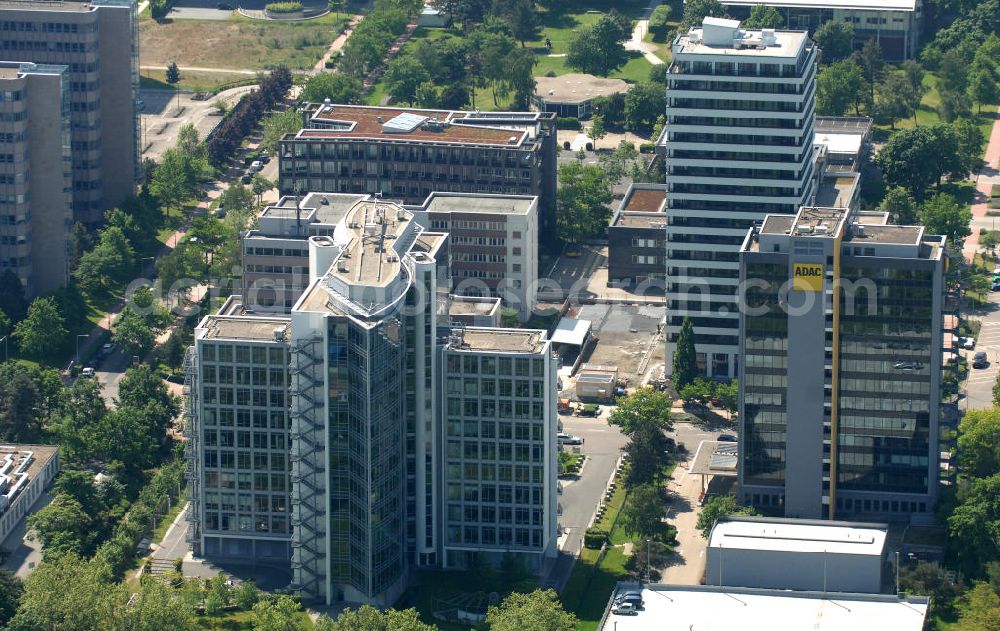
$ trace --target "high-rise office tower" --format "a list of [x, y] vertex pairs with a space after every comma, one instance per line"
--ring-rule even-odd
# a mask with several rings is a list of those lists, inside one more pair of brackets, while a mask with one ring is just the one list
[[820, 518], [898, 519], [931, 511], [937, 494], [939, 459], [938, 439], [943, 333], [945, 237], [924, 234], [924, 227], [888, 225], [886, 214], [804, 206], [796, 216], [768, 215], [760, 229], [749, 232], [740, 254], [740, 280], [747, 285], [740, 321], [741, 346], [739, 478], [741, 497], [749, 503], [793, 517]]
[[211, 556], [239, 556], [290, 562], [293, 587], [307, 599], [328, 603], [347, 601], [389, 606], [402, 594], [415, 567], [465, 567], [473, 557], [498, 560], [506, 553], [518, 555], [535, 571], [556, 552], [556, 373], [549, 340], [536, 330], [449, 327], [447, 234], [426, 230], [405, 207], [368, 196], [355, 196], [328, 235], [309, 236], [308, 285], [287, 316], [259, 317], [232, 300], [218, 315], [206, 318], [196, 331], [194, 351], [188, 356], [190, 444], [195, 552]]
[[0, 272], [12, 270], [25, 286], [27, 295], [34, 296], [65, 285], [69, 274], [69, 237], [72, 220], [71, 193], [69, 83], [66, 66], [46, 66], [29, 63], [0, 62]]
[[73, 220], [89, 224], [99, 223], [105, 210], [113, 207], [134, 192], [139, 155], [138, 138], [138, 24], [135, 0], [67, 0], [58, 2], [36, 1], [0, 1], [0, 59], [68, 66], [69, 103], [71, 124]]
[[738, 21], [707, 17], [702, 24], [677, 37], [672, 44], [673, 60], [667, 74], [667, 124], [659, 141], [666, 167], [667, 201], [666, 277], [667, 281], [667, 366], [671, 365], [674, 347], [685, 315], [694, 323], [699, 368], [709, 377], [737, 376], [738, 315], [735, 303], [739, 248], [748, 228], [770, 213], [794, 214], [800, 206], [811, 204], [818, 181], [813, 142], [817, 50], [805, 32], [741, 29]]

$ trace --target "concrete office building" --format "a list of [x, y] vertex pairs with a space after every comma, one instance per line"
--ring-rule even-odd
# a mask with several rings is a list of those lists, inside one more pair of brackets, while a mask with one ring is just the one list
[[571, 73], [552, 77], [543, 76], [535, 77], [536, 86], [532, 102], [541, 112], [553, 112], [559, 117], [568, 117], [582, 119], [590, 118], [593, 110], [593, 99], [616, 94], [625, 94], [632, 85], [622, 80], [585, 74]]
[[[188, 363], [190, 448], [195, 551], [210, 556], [251, 558], [290, 565], [293, 587], [307, 599], [327, 603], [349, 601], [391, 606], [403, 592], [415, 567], [464, 567], [473, 548], [494, 560], [511, 551], [536, 570], [555, 550], [556, 378], [548, 340], [537, 331], [483, 328], [449, 331], [448, 266], [443, 254], [448, 234], [426, 230], [405, 207], [367, 196], [354, 196], [354, 202], [315, 196], [316, 206], [346, 205], [330, 234], [308, 237], [308, 283], [287, 316], [261, 316], [234, 300], [199, 326]], [[445, 467], [445, 437], [457, 422], [462, 458], [480, 452], [482, 463], [463, 460], [460, 468]], [[460, 397], [444, 396], [453, 383], [438, 372], [447, 354], [461, 359]], [[484, 523], [473, 539], [473, 505], [512, 519], [491, 532]], [[485, 372], [490, 365], [497, 371], [492, 390]], [[461, 510], [446, 513], [446, 497]], [[529, 460], [517, 460], [525, 446]], [[238, 362], [223, 371], [222, 362]]]
[[558, 472], [557, 453], [551, 446], [556, 440], [557, 420], [555, 393], [558, 365], [543, 331], [504, 329], [457, 329], [442, 349], [444, 457], [443, 499], [446, 504], [443, 567], [468, 567], [480, 554], [497, 565], [506, 553], [520, 553], [528, 568], [539, 573], [546, 559], [556, 554], [557, 502], [556, 485]]
[[[442, 287], [459, 295], [478, 295], [504, 298], [505, 305], [517, 309], [522, 320], [528, 319], [535, 304], [535, 289], [538, 276], [538, 197], [528, 196], [446, 193], [434, 192], [421, 204], [404, 207], [424, 229], [450, 233], [441, 257], [449, 266], [452, 287]], [[332, 236], [337, 223], [359, 202], [377, 198], [366, 194], [310, 193], [301, 197], [286, 196], [264, 209], [257, 228], [248, 232], [243, 238], [243, 268], [242, 293], [246, 305], [257, 311], [287, 313], [308, 284], [308, 238], [315, 236]]]
[[880, 524], [759, 517], [728, 516], [719, 520], [710, 532], [706, 560], [706, 585], [785, 590], [878, 594], [882, 592], [882, 575], [885, 564], [885, 547], [888, 525]]
[[875, 39], [879, 44], [886, 59], [895, 62], [914, 57], [918, 49], [923, 23], [922, 0], [768, 0], [761, 2], [754, 0], [721, 0], [722, 5], [736, 18], [747, 18], [753, 6], [761, 4], [778, 9], [784, 18], [786, 27], [814, 32], [822, 23], [830, 20], [847, 22], [853, 26], [855, 35], [855, 47], [860, 48], [868, 39]]
[[536, 288], [538, 277], [539, 199], [533, 196], [492, 195], [434, 192], [419, 206], [408, 207], [414, 214], [414, 219], [429, 230], [449, 233], [446, 252], [452, 283], [451, 291], [458, 295], [479, 295], [503, 298], [505, 306], [516, 309], [522, 321], [530, 319], [536, 300]]
[[409, 109], [350, 105], [308, 104], [303, 111], [305, 128], [279, 141], [279, 191], [285, 195], [316, 191], [362, 194], [376, 194], [408, 204], [421, 204], [432, 192], [451, 192], [539, 196], [539, 236], [548, 243], [555, 237], [556, 145], [555, 113], [523, 112], [473, 112]]
[[666, 267], [664, 255], [667, 218], [664, 210], [666, 203], [666, 186], [662, 184], [632, 183], [627, 191], [608, 228], [608, 286], [622, 286], [637, 290], [641, 293], [648, 291], [662, 291], [665, 284], [665, 273]]
[[896, 521], [933, 510], [938, 484], [940, 395], [943, 336], [945, 237], [925, 234], [922, 226], [888, 225], [886, 213], [803, 207], [796, 216], [768, 215], [760, 229], [750, 231], [740, 251], [740, 281], [747, 283], [740, 323], [740, 352], [744, 369], [740, 382], [740, 495], [745, 502], [792, 517], [834, 519], [840, 517]]
[[0, 446], [0, 540], [3, 544], [4, 551], [9, 554], [18, 550], [23, 544], [24, 530], [18, 528], [26, 517], [31, 513], [39, 497], [50, 487], [51, 483], [60, 470], [60, 464], [58, 448], [51, 445], [8, 444]]
[[57, 2], [23, 2], [0, 0], [0, 59], [67, 66], [71, 133], [73, 220], [89, 224], [99, 223], [105, 210], [114, 207], [134, 192], [139, 158], [138, 135], [138, 44], [136, 4], [133, 0], [68, 0]]
[[66, 66], [47, 66], [18, 62], [0, 62], [0, 273], [9, 269], [18, 276], [30, 297], [64, 286], [69, 276], [70, 229], [72, 222], [69, 89]]
[[667, 75], [667, 122], [658, 144], [666, 166], [667, 202], [666, 254], [668, 311], [666, 365], [671, 365], [674, 346], [685, 315], [694, 323], [699, 368], [707, 377], [737, 377], [738, 316], [736, 302], [739, 248], [747, 229], [771, 213], [794, 214], [800, 206], [812, 203], [820, 179], [813, 148], [817, 49], [803, 31], [741, 30], [738, 21], [707, 17], [702, 25], [677, 36], [672, 44], [673, 60]]

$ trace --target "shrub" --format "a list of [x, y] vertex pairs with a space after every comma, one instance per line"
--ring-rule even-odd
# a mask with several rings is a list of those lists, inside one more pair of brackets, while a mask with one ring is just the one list
[[287, 1], [283, 2], [276, 2], [265, 4], [265, 10], [270, 13], [282, 14], [297, 13], [302, 11], [303, 9], [302, 3], [298, 1]]
[[639, 146], [639, 153], [654, 153], [656, 148], [656, 144], [652, 142], [642, 143]]
[[586, 151], [592, 151], [594, 150], [594, 146], [592, 142], [587, 142], [586, 145]]
[[569, 150], [571, 149], [571, 145], [570, 141], [564, 141], [563, 144], [563, 149], [565, 150]]
[[600, 549], [609, 539], [610, 533], [607, 531], [592, 527], [587, 529], [585, 533], [584, 542], [585, 547], [592, 549]]
[[557, 119], [557, 128], [567, 130], [581, 130], [581, 124], [579, 119], [574, 117], [561, 117]]
[[544, 75], [544, 76], [549, 78], [553, 78], [557, 76], [555, 70], [549, 69]]

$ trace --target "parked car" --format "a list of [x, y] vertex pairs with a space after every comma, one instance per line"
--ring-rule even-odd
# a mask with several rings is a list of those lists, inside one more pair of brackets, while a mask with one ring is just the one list
[[268, 150], [263, 150], [260, 154], [259, 159], [265, 164], [267, 164], [270, 160], [270, 155]]
[[616, 595], [615, 600], [615, 604], [629, 603], [633, 604], [636, 608], [642, 608], [644, 604], [641, 592], [633, 590], [622, 592]]
[[972, 350], [975, 346], [975, 338], [971, 337], [965, 337], [961, 339], [961, 345], [963, 349]]
[[95, 376], [95, 369], [92, 367], [85, 367], [81, 373], [82, 377], [91, 378]]
[[612, 613], [616, 615], [638, 615], [638, 608], [632, 604], [627, 602], [625, 602], [618, 605], [615, 605], [612, 609]]
[[718, 438], [718, 442], [737, 442], [737, 437], [733, 435], [729, 434], [721, 434]]
[[988, 361], [987, 354], [981, 351], [976, 353], [975, 354], [973, 360], [973, 367], [978, 369], [987, 367], [989, 362]]
[[995, 276], [1000, 276], [1000, 266], [993, 268], [992, 274]]
[[990, 291], [996, 291], [1000, 290], [1000, 279], [995, 279], [991, 282]]
[[241, 177], [241, 182], [244, 184], [250, 184], [252, 180], [253, 174], [254, 173], [248, 172]]
[[584, 438], [567, 433], [561, 432], [556, 435], [560, 444], [576, 445], [580, 445], [584, 444]]
[[261, 160], [254, 160], [251, 164], [249, 169], [251, 173], [255, 173], [259, 172], [262, 168], [263, 164]]
[[114, 345], [111, 343], [104, 343], [99, 351], [99, 355], [102, 357], [106, 357], [114, 352]]

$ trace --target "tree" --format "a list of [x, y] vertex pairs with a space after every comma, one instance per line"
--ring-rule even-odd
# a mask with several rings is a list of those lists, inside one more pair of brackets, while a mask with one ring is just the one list
[[172, 61], [168, 65], [166, 69], [166, 80], [169, 84], [173, 85], [179, 82], [181, 78], [180, 70], [176, 62]]
[[192, 631], [198, 628], [192, 607], [176, 596], [176, 592], [158, 578], [144, 575], [140, 580], [138, 592], [131, 605], [122, 609], [125, 620], [121, 628], [131, 631]]
[[707, 407], [714, 394], [714, 387], [712, 382], [702, 377], [698, 377], [691, 382], [681, 388], [678, 393], [682, 401], [687, 405], [697, 405], [703, 410], [707, 411]]
[[958, 442], [959, 452], [959, 462], [963, 470], [973, 476], [980, 478], [1000, 473], [1000, 407], [967, 410], [960, 422]]
[[714, 396], [717, 401], [719, 406], [727, 411], [731, 416], [738, 412], [739, 383], [735, 379], [725, 383], [716, 383], [714, 387]]
[[175, 149], [171, 148], [165, 151], [159, 164], [155, 170], [149, 187], [150, 193], [158, 199], [168, 209], [190, 196], [191, 190], [186, 159]]
[[339, 72], [321, 72], [309, 78], [300, 94], [300, 99], [307, 102], [323, 103], [326, 98], [335, 104], [351, 104], [359, 102], [363, 89], [361, 81], [350, 74]]
[[991, 70], [985, 67], [980, 67], [972, 72], [969, 77], [968, 95], [971, 100], [978, 104], [978, 109], [981, 114], [983, 104], [995, 104], [1000, 98], [1000, 88], [997, 84], [996, 78]]
[[[292, 107], [282, 112], [272, 114], [263, 120], [263, 134], [260, 147], [272, 153], [276, 150], [277, 142], [287, 134], [293, 134], [299, 131], [303, 127], [302, 115]], [[338, 76], [346, 76], [338, 73]]]
[[672, 421], [670, 416], [671, 406], [671, 400], [668, 394], [648, 388], [638, 390], [631, 395], [617, 398], [616, 407], [609, 416], [608, 422], [619, 426], [624, 434], [631, 435], [643, 426], [649, 425], [657, 428], [662, 431], [669, 431], [672, 427]]
[[580, 29], [569, 45], [569, 50], [566, 60], [567, 65], [586, 73], [604, 76], [625, 65], [629, 58], [622, 42], [630, 35], [621, 28], [621, 24], [610, 16], [605, 15], [591, 26]]
[[46, 297], [39, 297], [32, 301], [28, 309], [25, 319], [15, 325], [13, 336], [17, 341], [22, 352], [31, 357], [42, 358], [50, 355], [56, 352], [65, 345], [68, 332], [65, 327], [65, 318], [59, 312], [53, 299]]
[[233, 599], [234, 603], [238, 609], [246, 611], [251, 610], [256, 603], [260, 601], [261, 597], [261, 593], [252, 580], [246, 580], [233, 590]]
[[824, 63], [833, 63], [844, 59], [850, 56], [853, 50], [854, 34], [853, 25], [839, 20], [829, 20], [820, 25], [812, 37], [821, 50]]
[[733, 495], [721, 495], [713, 497], [707, 501], [698, 517], [696, 526], [705, 539], [709, 538], [712, 530], [719, 519], [732, 515], [757, 515], [757, 511], [751, 507], [741, 505]]
[[919, 211], [920, 221], [930, 234], [938, 234], [945, 235], [951, 243], [959, 244], [971, 233], [970, 224], [972, 217], [970, 209], [957, 201], [954, 197], [946, 193], [939, 193], [922, 204]]
[[939, 113], [944, 120], [950, 122], [968, 114], [972, 111], [968, 93], [968, 69], [967, 64], [955, 50], [950, 50], [942, 56], [939, 66], [937, 88], [940, 100]]
[[145, 365], [139, 365], [126, 370], [118, 385], [118, 397], [116, 401], [117, 406], [141, 409], [153, 404], [160, 406], [172, 417], [177, 415], [181, 409], [178, 398], [170, 392], [162, 379], [151, 369]]
[[949, 165], [956, 164], [957, 142], [952, 129], [946, 125], [937, 125], [933, 127], [924, 126], [900, 130], [894, 133], [875, 157], [875, 162], [881, 171], [888, 186], [901, 186], [918, 201], [925, 199], [927, 188], [938, 183], [943, 175], [948, 172]]
[[960, 594], [960, 587], [955, 580], [949, 579], [947, 571], [937, 563], [919, 561], [915, 565], [911, 564], [904, 565], [900, 568], [899, 577], [899, 589], [909, 594], [932, 596], [932, 607], [937, 611], [950, 606], [952, 601]]
[[619, 517], [620, 523], [627, 533], [645, 539], [661, 538], [664, 533], [664, 525], [662, 521], [664, 514], [664, 505], [660, 488], [653, 484], [644, 484], [629, 491]]
[[603, 117], [597, 115], [593, 117], [591, 126], [587, 129], [586, 134], [588, 138], [590, 138], [596, 148], [597, 141], [608, 135], [604, 125]]
[[576, 243], [583, 239], [602, 234], [607, 227], [610, 216], [610, 210], [607, 206], [613, 199], [610, 183], [601, 168], [576, 162], [571, 162], [560, 167], [559, 172], [560, 187], [557, 193], [557, 226], [560, 240]]
[[253, 631], [302, 631], [303, 627], [299, 619], [300, 605], [289, 596], [281, 595], [274, 598], [261, 600], [253, 606], [251, 618]]
[[122, 310], [112, 336], [113, 341], [122, 351], [126, 357], [139, 357], [140, 362], [152, 348], [155, 342], [155, 334], [143, 317], [127, 307]]
[[108, 226], [101, 232], [99, 242], [90, 250], [84, 253], [73, 275], [85, 291], [105, 294], [118, 290], [130, 277], [135, 265], [135, 252], [120, 227]]
[[121, 584], [107, 582], [101, 579], [95, 564], [71, 554], [66, 554], [46, 561], [38, 565], [25, 581], [23, 593], [19, 602], [17, 612], [7, 627], [10, 631], [40, 631], [44, 629], [76, 631], [123, 628], [116, 623], [125, 609], [129, 596]]
[[13, 323], [6, 313], [0, 310], [0, 337], [5, 336], [11, 332], [13, 327]]
[[88, 471], [76, 469], [68, 469], [60, 472], [55, 482], [55, 495], [64, 495], [76, 501], [91, 518], [97, 517], [105, 507], [98, 494], [93, 474]]
[[520, 324], [520, 318], [516, 309], [505, 307], [501, 309], [500, 320], [500, 327], [517, 328]]
[[424, 623], [419, 620], [419, 615], [415, 609], [400, 610], [390, 609], [381, 611], [369, 605], [365, 605], [355, 610], [348, 608], [344, 609], [335, 620], [325, 617], [319, 619], [315, 627], [316, 631], [436, 631], [438, 627]]
[[960, 502], [947, 519], [949, 531], [949, 549], [955, 552], [957, 559], [957, 565], [966, 575], [976, 577], [983, 575], [983, 568], [987, 563], [1000, 559], [1000, 549], [996, 544], [996, 533], [1000, 525], [1000, 473], [986, 478], [973, 478], [965, 488], [960, 490]]
[[384, 76], [386, 90], [393, 102], [404, 102], [411, 105], [415, 102], [417, 88], [423, 83], [431, 79], [430, 75], [420, 62], [410, 55], [402, 55], [394, 59], [389, 65]]
[[914, 103], [919, 104], [920, 97], [914, 94], [912, 85], [906, 77], [899, 73], [891, 73], [878, 85], [875, 112], [880, 119], [889, 121], [892, 128], [895, 129], [895, 122], [900, 119], [905, 119], [914, 116]]
[[24, 371], [19, 371], [11, 377], [0, 382], [0, 434], [4, 441], [18, 443], [31, 443], [36, 441], [41, 431], [41, 423], [36, 408], [39, 404], [40, 394], [33, 380]]
[[534, 0], [494, 0], [493, 4], [492, 13], [506, 23], [513, 37], [519, 41], [523, 48], [527, 40], [535, 40], [540, 34], [540, 21], [534, 5]]
[[648, 31], [653, 34], [653, 41], [665, 41], [671, 29], [670, 23], [671, 11], [671, 6], [668, 4], [660, 4], [654, 8], [650, 15], [648, 22]]
[[817, 112], [823, 115], [837, 116], [842, 115], [852, 106], [859, 112], [861, 103], [864, 99], [864, 79], [861, 69], [853, 59], [845, 59], [823, 67], [817, 77]]
[[245, 186], [238, 180], [233, 180], [223, 192], [219, 199], [219, 205], [225, 209], [227, 215], [233, 213], [248, 214], [252, 212], [254, 208], [254, 193]]
[[977, 171], [982, 164], [985, 140], [981, 130], [975, 122], [967, 118], [962, 118], [952, 123], [950, 127], [945, 127], [938, 133], [952, 136], [951, 140], [942, 141], [949, 149], [954, 147], [954, 152], [943, 155], [948, 160], [947, 164], [950, 178], [955, 179], [962, 179]]
[[914, 60], [906, 60], [901, 65], [902, 72], [910, 85], [911, 89], [906, 95], [912, 99], [908, 104], [908, 108], [911, 110], [915, 126], [917, 123], [916, 112], [918, 111], [922, 100], [928, 90], [928, 86], [924, 84], [924, 80], [925, 72], [923, 66], [918, 62]]
[[682, 323], [674, 353], [672, 364], [672, 371], [671, 375], [674, 388], [678, 392], [695, 379], [699, 372], [697, 366], [697, 359], [695, 347], [695, 336], [693, 324], [689, 317], [685, 316]]
[[708, 16], [719, 17], [726, 17], [726, 12], [724, 6], [717, 0], [689, 0], [684, 3], [683, 18], [681, 24], [681, 30], [684, 31], [693, 26], [701, 25], [704, 18]]
[[741, 23], [743, 27], [749, 29], [762, 29], [766, 28], [779, 29], [785, 26], [785, 22], [784, 18], [776, 8], [760, 4], [752, 6], [749, 17]]
[[668, 451], [670, 444], [660, 425], [653, 423], [643, 423], [634, 430], [626, 447], [626, 452], [629, 458], [629, 465], [627, 481], [629, 487], [633, 487], [656, 482], [660, 478], [665, 466], [669, 461]]
[[660, 116], [664, 113], [666, 106], [665, 92], [660, 84], [647, 82], [633, 85], [630, 90], [626, 93], [624, 101], [624, 120], [630, 130], [637, 131], [649, 131]]
[[530, 593], [513, 593], [508, 596], [498, 605], [489, 607], [486, 618], [490, 631], [562, 631], [575, 628], [577, 621], [576, 616], [564, 610], [555, 591], [550, 589], [544, 590], [537, 589]]
[[92, 519], [77, 501], [68, 495], [57, 494], [47, 506], [27, 518], [27, 529], [32, 532], [29, 536], [40, 541], [43, 547], [43, 554], [46, 559], [66, 553], [81, 555], [88, 554], [92, 539], [91, 525]]
[[625, 140], [621, 140], [618, 146], [611, 153], [603, 153], [599, 158], [599, 164], [604, 170], [609, 181], [617, 183], [625, 176], [631, 163], [639, 157], [639, 153], [634, 144]]
[[6, 625], [16, 612], [20, 598], [23, 592], [23, 583], [13, 573], [5, 569], [0, 569], [0, 625]]
[[860, 50], [855, 53], [854, 57], [861, 70], [863, 77], [868, 84], [869, 90], [870, 102], [874, 102], [875, 96], [875, 87], [877, 83], [881, 81], [885, 74], [886, 64], [879, 43], [874, 39], [868, 39]]
[[961, 606], [959, 619], [956, 626], [964, 631], [995, 631], [1000, 628], [1000, 596], [989, 583], [979, 582], [965, 595]]
[[912, 225], [918, 222], [918, 207], [914, 199], [906, 189], [900, 186], [895, 186], [887, 190], [887, 191], [878, 209], [889, 214], [889, 221], [894, 224], [899, 225]]
[[276, 187], [274, 182], [271, 181], [259, 173], [256, 173], [251, 180], [251, 189], [253, 194], [257, 196], [257, 201], [258, 205], [262, 204], [262, 197], [264, 193]]

